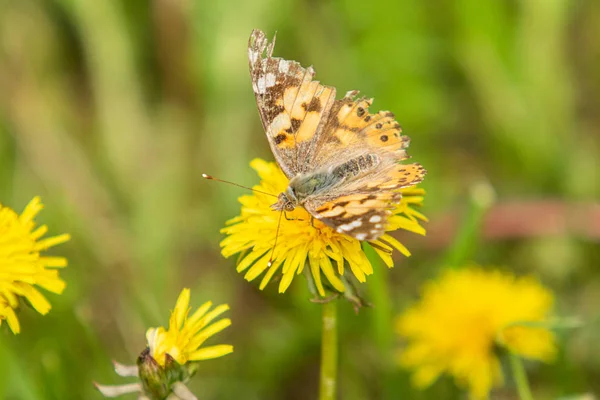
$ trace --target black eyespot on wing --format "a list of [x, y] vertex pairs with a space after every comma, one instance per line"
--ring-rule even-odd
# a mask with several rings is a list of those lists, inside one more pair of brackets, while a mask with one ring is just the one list
[[284, 141], [286, 140], [287, 136], [285, 134], [281, 133], [274, 137], [274, 141], [276, 145], [278, 145]]
[[317, 97], [313, 97], [309, 104], [303, 103], [302, 105], [306, 112], [314, 112], [312, 111], [320, 112], [322, 108], [321, 100]]
[[285, 130], [285, 131], [289, 133], [293, 133], [297, 132], [299, 128], [302, 123], [302, 121], [298, 119], [292, 118], [291, 121], [291, 127]]

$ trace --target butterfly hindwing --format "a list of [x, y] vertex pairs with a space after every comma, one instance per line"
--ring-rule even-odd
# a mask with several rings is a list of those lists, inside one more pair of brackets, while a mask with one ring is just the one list
[[337, 231], [348, 235], [360, 240], [374, 240], [383, 234], [387, 225], [387, 219], [394, 207], [401, 199], [401, 193], [397, 189], [409, 187], [421, 182], [426, 172], [420, 164], [401, 165], [397, 164], [377, 175], [378, 179], [366, 183], [351, 194], [342, 194], [334, 198], [313, 198], [304, 203], [305, 209], [316, 218]]
[[306, 209], [317, 219], [336, 230], [337, 232], [349, 235], [359, 240], [374, 240], [383, 234], [387, 225], [387, 219], [392, 212], [393, 206], [401, 200], [401, 194], [397, 192], [374, 192], [369, 194], [359, 193], [341, 196], [333, 200], [325, 202], [321, 204], [313, 204], [309, 202], [305, 204]]

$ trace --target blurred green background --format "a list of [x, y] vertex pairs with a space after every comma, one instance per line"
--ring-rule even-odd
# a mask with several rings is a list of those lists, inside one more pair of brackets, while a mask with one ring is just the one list
[[[587, 323], [583, 328], [561, 333], [561, 354], [555, 365], [527, 365], [537, 398], [554, 398], [580, 393], [600, 393], [600, 326], [595, 323], [600, 303], [600, 3], [594, 0], [446, 1], [279, 1], [109, 0], [0, 0], [0, 202], [20, 211], [35, 194], [47, 205], [39, 220], [49, 225], [51, 234], [70, 232], [74, 239], [51, 253], [68, 256], [71, 265], [61, 273], [68, 286], [63, 295], [48, 295], [54, 309], [45, 318], [26, 308], [20, 314], [22, 333], [13, 337], [4, 324], [0, 332], [0, 399], [100, 399], [91, 382], [124, 383], [112, 370], [111, 359], [132, 364], [144, 346], [147, 327], [164, 325], [182, 287], [191, 287], [193, 307], [207, 300], [230, 304], [233, 325], [211, 342], [235, 344], [235, 354], [204, 363], [189, 387], [202, 399], [309, 399], [317, 397], [321, 307], [310, 302], [303, 278], [296, 279], [289, 292], [279, 296], [275, 282], [262, 292], [235, 272], [234, 260], [224, 260], [219, 254], [220, 227], [240, 211], [237, 200], [243, 189], [201, 180], [203, 172], [249, 186], [258, 181], [248, 164], [253, 157], [272, 159], [257, 113], [249, 78], [246, 47], [251, 29], [260, 28], [279, 37], [274, 54], [316, 66], [317, 78], [344, 93], [354, 88], [376, 99], [372, 110], [391, 109], [412, 140], [410, 154], [427, 168], [425, 214], [430, 217], [427, 238], [400, 232], [397, 237], [411, 249], [413, 257], [399, 258], [391, 271], [380, 265], [361, 290], [376, 306], [354, 315], [351, 305], [340, 303], [340, 399], [412, 399], [465, 398], [445, 378], [423, 393], [410, 388], [408, 373], [394, 366], [394, 353], [399, 346], [391, 319], [417, 297], [418, 287], [442, 266], [472, 259], [484, 264], [506, 266], [518, 274], [534, 273], [556, 293], [558, 315], [582, 317]], [[482, 217], [471, 195], [480, 182], [492, 185], [498, 198], [493, 208]], [[516, 399], [509, 377], [506, 388], [495, 393], [496, 398]]]

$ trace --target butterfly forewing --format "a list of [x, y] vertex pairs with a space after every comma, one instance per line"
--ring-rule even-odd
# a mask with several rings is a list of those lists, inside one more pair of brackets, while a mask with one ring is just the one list
[[275, 39], [269, 44], [264, 33], [255, 29], [250, 37], [248, 54], [253, 88], [262, 122], [272, 150], [280, 166], [288, 178], [311, 169], [311, 165], [307, 161], [311, 158], [310, 154], [315, 151], [317, 140], [335, 99], [335, 88], [321, 85], [318, 81], [313, 81], [314, 71], [311, 67], [305, 69], [298, 62], [271, 57]]

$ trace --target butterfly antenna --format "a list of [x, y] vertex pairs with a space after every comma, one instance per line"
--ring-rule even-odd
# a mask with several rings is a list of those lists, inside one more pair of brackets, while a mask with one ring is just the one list
[[281, 221], [283, 214], [284, 211], [282, 210], [281, 209], [276, 231], [276, 235], [274, 245], [272, 249], [270, 258], [267, 264], [267, 267], [270, 267], [273, 263], [273, 258], [275, 249], [277, 244], [279, 233], [281, 222]]
[[208, 180], [212, 180], [220, 182], [225, 183], [242, 188], [253, 191], [257, 193], [259, 193], [267, 195], [274, 197], [278, 197], [277, 195], [265, 192], [258, 190], [245, 186], [232, 182], [220, 179], [203, 173], [202, 177]]

